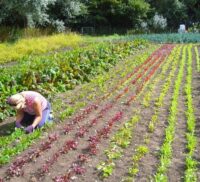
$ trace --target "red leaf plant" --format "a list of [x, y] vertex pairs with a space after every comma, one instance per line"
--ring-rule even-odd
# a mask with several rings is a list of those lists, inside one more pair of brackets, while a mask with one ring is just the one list
[[88, 156], [84, 154], [80, 154], [78, 157], [78, 162], [82, 163], [87, 162], [89, 158], [88, 157]]
[[73, 163], [72, 166], [73, 172], [78, 175], [81, 175], [85, 173], [86, 171], [86, 169], [80, 165], [76, 163]]
[[103, 114], [113, 107], [113, 105], [109, 103], [105, 105], [106, 106], [102, 108], [100, 112], [100, 114]]
[[78, 142], [74, 140], [70, 140], [65, 143], [69, 150], [73, 150], [77, 149]]
[[65, 175], [61, 176], [57, 176], [53, 178], [53, 181], [56, 182], [70, 182], [71, 180], [71, 178], [73, 174], [72, 173], [74, 172], [70, 172]]
[[60, 156], [62, 154], [66, 154], [69, 150], [73, 150], [77, 149], [77, 145], [78, 145], [77, 141], [73, 140], [69, 140], [67, 141], [66, 141], [64, 145], [63, 145], [61, 149], [60, 148], [57, 152], [56, 151], [50, 159], [48, 159], [42, 167], [42, 168], [38, 170], [41, 172], [39, 172], [41, 176], [45, 175], [43, 174], [49, 172], [50, 167], [55, 163]]
[[99, 107], [97, 106], [99, 105], [93, 104], [87, 107], [87, 108], [82, 111], [82, 113], [81, 113], [72, 120], [73, 125], [74, 124], [79, 122], [83, 119], [90, 113], [93, 111], [91, 110], [95, 110]]
[[98, 135], [94, 136], [90, 136], [89, 139], [89, 144], [88, 149], [90, 153], [90, 154], [95, 155], [96, 155], [97, 151], [97, 146], [100, 141], [100, 139]]
[[89, 126], [90, 127], [91, 127], [97, 124], [98, 119], [96, 118], [94, 118], [91, 122]]
[[120, 81], [119, 84], [116, 85], [111, 91], [112, 92], [110, 92], [101, 98], [101, 99], [105, 99], [110, 96], [113, 92], [113, 91], [117, 90], [119, 86], [120, 86], [125, 82], [131, 77], [135, 75], [142, 67], [152, 60], [153, 56], [154, 58], [155, 53], [152, 53], [152, 55], [148, 57], [148, 59], [143, 63], [135, 68], [132, 72], [132, 73], [127, 74], [127, 75], [124, 80]]
[[66, 134], [73, 130], [73, 125], [71, 124], [67, 124], [69, 125], [64, 126], [64, 133]]
[[23, 170], [22, 172], [22, 167], [27, 163], [40, 156], [42, 152], [50, 148], [51, 148], [51, 144], [58, 139], [58, 135], [57, 134], [53, 134], [48, 136], [48, 141], [42, 143], [40, 147], [39, 148], [29, 152], [23, 156], [18, 158], [17, 159], [17, 160], [13, 162], [10, 166], [7, 171], [7, 174], [12, 177], [13, 176], [23, 176], [24, 172]]
[[80, 138], [84, 137], [85, 133], [89, 131], [88, 130], [85, 126], [83, 126], [79, 128], [77, 134], [76, 132], [76, 137], [80, 137]]
[[[104, 129], [99, 130], [95, 136], [90, 136], [88, 140], [89, 142], [89, 146], [87, 147], [88, 151], [89, 155], [86, 154], [82, 154], [78, 155], [78, 160], [72, 164], [72, 171], [62, 176], [59, 176], [52, 179], [56, 182], [69, 182], [73, 173], [78, 174], [84, 174], [85, 172], [85, 168], [82, 167], [83, 163], [87, 162], [89, 158], [89, 156], [90, 155], [96, 155], [97, 153], [97, 146], [101, 139], [107, 132], [109, 129], [109, 132], [112, 130], [110, 130], [114, 123], [118, 121], [122, 118], [123, 113], [120, 111], [118, 112], [117, 112], [113, 118], [111, 118], [105, 127], [102, 128]], [[108, 129], [106, 128], [110, 128]]]
[[49, 172], [49, 168], [52, 166], [55, 161], [57, 161], [57, 160], [60, 155], [59, 153], [55, 153], [51, 158], [46, 161], [46, 162], [42, 167], [40, 173], [41, 176], [45, 175], [43, 174]]
[[108, 124], [110, 125], [104, 127], [103, 129], [99, 131], [99, 134], [105, 138], [107, 138], [112, 126], [112, 123]]
[[152, 77], [155, 72], [159, 67], [164, 60], [164, 58], [161, 58], [158, 64], [154, 66], [154, 67], [146, 77], [144, 78], [143, 83], [140, 84], [136, 89], [136, 94], [132, 95], [128, 101], [127, 100], [126, 105], [130, 105], [131, 102], [135, 100], [137, 95], [141, 92], [144, 86], [144, 83], [148, 81]]

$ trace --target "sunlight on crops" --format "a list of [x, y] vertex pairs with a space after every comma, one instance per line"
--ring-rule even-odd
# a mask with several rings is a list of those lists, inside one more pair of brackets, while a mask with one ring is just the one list
[[68, 34], [61, 34], [50, 36], [46, 36], [38, 38], [21, 39], [17, 42], [13, 44], [10, 44], [6, 43], [0, 44], [0, 63], [8, 62], [10, 61], [14, 61], [23, 57], [23, 56], [31, 54], [31, 53], [36, 54], [43, 53], [65, 47], [72, 47], [83, 41], [82, 37], [79, 35], [74, 33], [70, 33]]

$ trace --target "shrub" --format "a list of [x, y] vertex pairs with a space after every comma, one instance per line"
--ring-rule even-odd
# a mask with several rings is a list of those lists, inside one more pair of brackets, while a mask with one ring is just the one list
[[163, 17], [163, 16], [156, 13], [153, 18], [152, 21], [152, 25], [155, 30], [159, 31], [164, 30], [167, 26], [167, 19]]

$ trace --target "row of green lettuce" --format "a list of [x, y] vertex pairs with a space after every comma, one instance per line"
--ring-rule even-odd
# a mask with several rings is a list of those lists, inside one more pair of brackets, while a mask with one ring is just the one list
[[119, 40], [130, 41], [138, 39], [142, 39], [147, 40], [152, 42], [161, 43], [199, 43], [200, 41], [200, 33], [163, 33], [161, 34], [145, 34], [127, 35], [114, 35], [102, 37], [91, 38], [91, 40], [95, 39], [100, 40], [104, 40], [102, 41], [108, 40], [112, 41]]
[[73, 89], [75, 85], [76, 85], [90, 81], [96, 75], [109, 70], [109, 68], [116, 64], [119, 60], [132, 54], [137, 49], [144, 48], [149, 45], [147, 41], [141, 40], [134, 40], [136, 41], [124, 42], [117, 42], [113, 43], [105, 42], [93, 44], [89, 46], [75, 49], [71, 51], [42, 56], [29, 56], [22, 58], [24, 59], [19, 60], [18, 64], [13, 66], [0, 68], [0, 113], [0, 121], [4, 120], [8, 116], [14, 115], [14, 111], [6, 104], [6, 99], [11, 95], [21, 91], [28, 90], [35, 90], [50, 98], [53, 93], [59, 92], [63, 92], [70, 89]]

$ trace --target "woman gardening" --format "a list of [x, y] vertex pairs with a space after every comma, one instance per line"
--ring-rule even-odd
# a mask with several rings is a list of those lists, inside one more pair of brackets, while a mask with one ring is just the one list
[[34, 91], [24, 91], [13, 95], [7, 99], [7, 103], [15, 108], [17, 112], [16, 117], [16, 122], [15, 124], [17, 128], [26, 128], [24, 129], [26, 133], [30, 133], [34, 131], [34, 129], [38, 127], [39, 128], [43, 126], [46, 122], [51, 122], [50, 114], [51, 108], [50, 104], [46, 99], [46, 98], [39, 93], [38, 93]]

